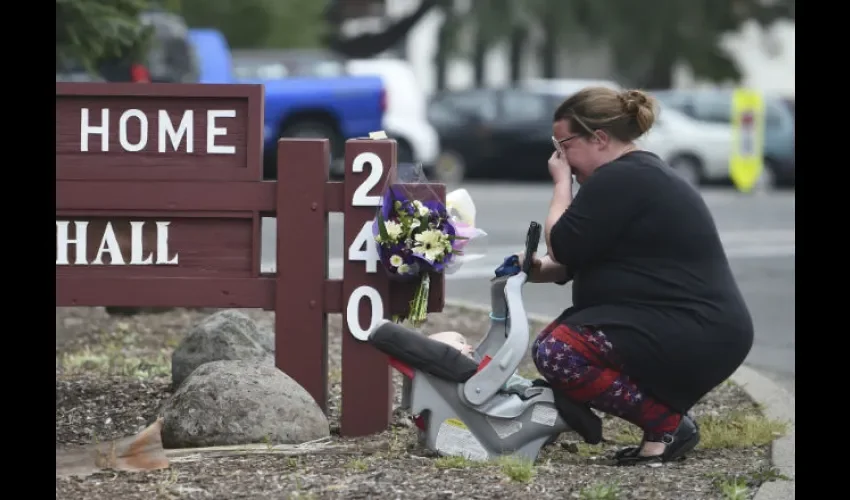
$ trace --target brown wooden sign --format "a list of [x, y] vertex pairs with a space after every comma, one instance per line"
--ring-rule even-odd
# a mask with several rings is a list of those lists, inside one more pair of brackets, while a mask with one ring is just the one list
[[[276, 365], [309, 391], [323, 409], [327, 409], [327, 313], [343, 313], [342, 434], [350, 437], [385, 431], [390, 421], [393, 394], [387, 357], [356, 338], [378, 320], [406, 311], [414, 286], [390, 282], [378, 263], [370, 228], [387, 181], [396, 178], [396, 142], [391, 140], [352, 139], [346, 143], [346, 170], [343, 182], [328, 181], [328, 139], [283, 139], [278, 142], [278, 182], [262, 180], [263, 89], [261, 85], [229, 85], [56, 83], [56, 306], [264, 308], [275, 311]], [[343, 212], [345, 252], [342, 280], [328, 280], [328, 212]], [[277, 217], [275, 273], [261, 273], [261, 217]], [[445, 284], [439, 275], [432, 277], [429, 311], [442, 311]], [[413, 189], [427, 189], [445, 198], [444, 185], [432, 184]]]

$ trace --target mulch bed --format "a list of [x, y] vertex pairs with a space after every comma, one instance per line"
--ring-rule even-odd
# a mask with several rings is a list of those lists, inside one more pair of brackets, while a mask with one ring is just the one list
[[[637, 428], [616, 418], [605, 418], [605, 444], [588, 447], [570, 432], [561, 436], [557, 444], [544, 450], [528, 482], [512, 480], [504, 464], [467, 465], [438, 460], [419, 446], [408, 416], [399, 413], [391, 430], [368, 438], [346, 439], [333, 435], [333, 449], [298, 456], [258, 455], [174, 461], [169, 469], [145, 473], [101, 472], [85, 477], [56, 477], [56, 498], [117, 499], [183, 498], [192, 499], [277, 499], [298, 498], [325, 499], [535, 499], [593, 498], [614, 499], [722, 499], [719, 480], [737, 476], [751, 487], [743, 498], [750, 498], [769, 470], [768, 446], [712, 449], [697, 448], [686, 460], [675, 464], [623, 468], [612, 466], [606, 457], [616, 449], [634, 441], [639, 435]], [[170, 395], [169, 354], [191, 327], [211, 311], [181, 309], [124, 317], [107, 315], [102, 308], [57, 308], [56, 421], [57, 448], [131, 436], [155, 420], [160, 404]], [[487, 316], [448, 306], [443, 313], [431, 315], [424, 329], [428, 333], [455, 329], [473, 341], [487, 330]], [[722, 384], [694, 409], [694, 416], [722, 416], [734, 411], [758, 411], [744, 393], [732, 384]], [[340, 315], [329, 316], [331, 388], [329, 415], [333, 433], [338, 428], [340, 331]], [[263, 328], [271, 328], [275, 316], [270, 311], [246, 310]], [[602, 496], [600, 487], [618, 486], [619, 495]], [[521, 368], [521, 373], [534, 368], [530, 364]]]

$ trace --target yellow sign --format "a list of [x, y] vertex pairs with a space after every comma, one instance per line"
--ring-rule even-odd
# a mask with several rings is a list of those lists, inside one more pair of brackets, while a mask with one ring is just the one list
[[760, 92], [747, 89], [738, 89], [733, 93], [732, 106], [732, 122], [733, 140], [729, 167], [731, 180], [740, 191], [748, 192], [755, 186], [763, 170], [764, 130], [765, 114], [763, 97]]

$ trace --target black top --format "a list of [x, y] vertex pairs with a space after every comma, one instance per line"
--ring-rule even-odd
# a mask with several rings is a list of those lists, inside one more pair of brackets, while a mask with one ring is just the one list
[[560, 263], [565, 265], [573, 282], [573, 306], [563, 312], [559, 319], [574, 326], [596, 326], [605, 333], [623, 364], [623, 371], [648, 393], [678, 411], [685, 413], [704, 395], [726, 379], [738, 368], [750, 351], [753, 341], [752, 320], [732, 273], [711, 214], [699, 193], [678, 176], [654, 154], [636, 150], [598, 168], [582, 185], [571, 204], [552, 229], [550, 254]]

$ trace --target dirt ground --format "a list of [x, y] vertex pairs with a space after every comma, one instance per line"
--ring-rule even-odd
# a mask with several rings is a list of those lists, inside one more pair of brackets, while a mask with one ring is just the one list
[[[169, 469], [145, 473], [103, 472], [85, 477], [56, 477], [56, 498], [93, 500], [171, 498], [204, 499], [433, 499], [708, 499], [751, 499], [760, 483], [778, 478], [768, 461], [769, 442], [781, 431], [781, 424], [764, 421], [757, 408], [739, 388], [730, 383], [722, 384], [693, 410], [703, 432], [703, 442], [685, 461], [661, 466], [615, 467], [607, 457], [616, 449], [640, 440], [637, 428], [616, 418], [605, 418], [605, 442], [596, 446], [585, 445], [574, 433], [563, 434], [554, 446], [546, 448], [535, 466], [507, 461], [477, 463], [451, 458], [438, 458], [420, 447], [409, 417], [398, 411], [392, 428], [379, 435], [348, 440], [338, 437], [340, 315], [329, 316], [331, 398], [329, 412], [332, 434], [329, 446], [296, 456], [272, 454], [211, 458], [190, 457], [173, 460]], [[109, 317], [102, 308], [57, 308], [56, 367], [56, 449], [130, 436], [155, 421], [160, 403], [170, 395], [170, 354], [190, 327], [212, 311], [178, 310], [125, 317]], [[423, 329], [428, 333], [455, 329], [475, 341], [487, 328], [487, 316], [449, 307], [441, 314], [432, 314]], [[264, 329], [273, 327], [273, 312], [246, 310]], [[530, 361], [519, 372], [534, 377]]]

